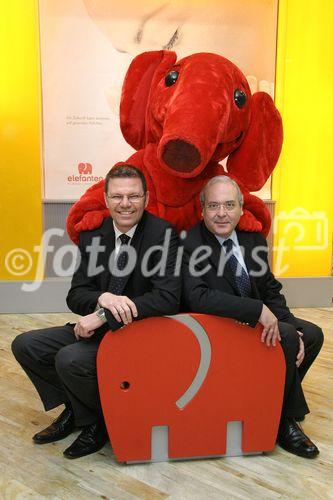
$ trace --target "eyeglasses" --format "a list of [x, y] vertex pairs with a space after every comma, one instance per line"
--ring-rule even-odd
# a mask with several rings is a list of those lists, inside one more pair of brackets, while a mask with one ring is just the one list
[[107, 197], [112, 203], [117, 204], [123, 201], [125, 197], [130, 203], [139, 203], [144, 196], [145, 198], [145, 194], [139, 195], [140, 194], [123, 195], [116, 194], [112, 195], [107, 195]]
[[213, 212], [218, 211], [222, 206], [226, 212], [231, 212], [235, 209], [237, 205], [235, 201], [228, 201], [223, 203], [215, 202], [210, 202], [206, 204], [206, 207], [208, 211], [212, 211]]

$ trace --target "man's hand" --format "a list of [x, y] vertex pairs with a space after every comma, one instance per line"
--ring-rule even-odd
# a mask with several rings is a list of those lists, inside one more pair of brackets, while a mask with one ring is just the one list
[[299, 331], [297, 331], [299, 338], [300, 346], [299, 351], [297, 355], [296, 362], [296, 366], [299, 367], [303, 361], [304, 359], [305, 354], [305, 350], [304, 343], [302, 337], [303, 337], [303, 333]]
[[100, 296], [98, 300], [98, 304], [102, 307], [108, 309], [113, 315], [118, 322], [122, 321], [126, 325], [132, 322], [134, 318], [138, 316], [137, 309], [135, 303], [126, 296], [121, 296], [113, 294], [109, 292], [105, 292]]
[[104, 324], [102, 319], [98, 318], [95, 312], [88, 315], [81, 317], [74, 327], [74, 333], [77, 340], [80, 340], [80, 338], [90, 338], [95, 332], [95, 330]]
[[264, 303], [261, 315], [258, 321], [264, 326], [261, 337], [261, 341], [266, 343], [267, 346], [274, 345], [275, 347], [277, 339], [279, 342], [281, 339], [278, 327], [278, 321], [276, 317]]

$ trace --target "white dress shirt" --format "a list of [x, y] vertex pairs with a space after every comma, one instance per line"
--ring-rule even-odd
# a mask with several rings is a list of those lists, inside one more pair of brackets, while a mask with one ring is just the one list
[[121, 241], [119, 238], [120, 235], [125, 234], [130, 238], [128, 244], [130, 244], [130, 242], [134, 234], [137, 227], [137, 224], [130, 229], [130, 230], [125, 233], [120, 232], [113, 221], [113, 223], [115, 234], [115, 248], [114, 253], [115, 251], [115, 257], [117, 257], [121, 245]]
[[221, 245], [225, 254], [227, 253], [227, 249], [226, 248], [223, 244], [225, 240], [231, 239], [233, 242], [232, 252], [233, 254], [246, 272], [248, 275], [248, 272], [238, 240], [237, 235], [235, 230], [234, 229], [230, 236], [226, 238], [216, 235], [215, 236]]

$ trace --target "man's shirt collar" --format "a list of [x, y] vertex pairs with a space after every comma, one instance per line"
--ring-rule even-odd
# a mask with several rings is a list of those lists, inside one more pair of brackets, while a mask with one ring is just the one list
[[117, 241], [119, 237], [121, 234], [125, 234], [130, 238], [132, 239], [133, 236], [138, 225], [138, 223], [125, 233], [120, 232], [113, 221], [113, 225], [115, 233], [115, 240]]
[[225, 240], [231, 239], [236, 247], [239, 247], [239, 244], [236, 232], [234, 229], [230, 236], [226, 237], [226, 238], [216, 235], [214, 235], [219, 242], [221, 246], [222, 246]]

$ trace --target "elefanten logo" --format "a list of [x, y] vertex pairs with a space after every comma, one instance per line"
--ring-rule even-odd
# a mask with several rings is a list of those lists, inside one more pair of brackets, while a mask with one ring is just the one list
[[79, 162], [78, 167], [79, 174], [92, 174], [92, 165], [89, 163], [80, 163]]
[[80, 162], [77, 166], [77, 168], [79, 175], [75, 174], [68, 176], [67, 180], [68, 180], [69, 183], [85, 183], [98, 182], [104, 179], [100, 176], [93, 175], [93, 167], [91, 163], [84, 162]]

